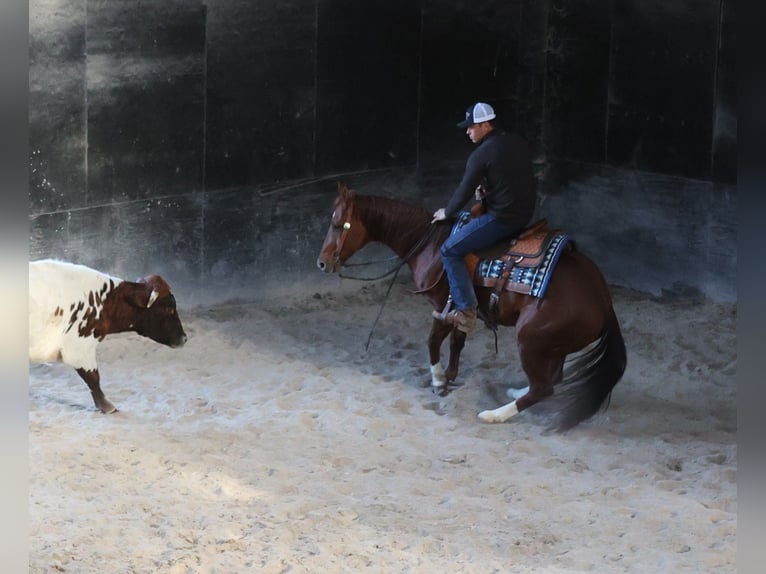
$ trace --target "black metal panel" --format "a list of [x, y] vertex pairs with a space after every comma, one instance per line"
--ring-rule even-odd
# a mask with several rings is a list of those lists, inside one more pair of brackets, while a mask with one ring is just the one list
[[316, 10], [314, 0], [289, 0], [285, 2], [260, 3], [249, 0], [209, 0], [208, 7], [206, 149], [206, 188], [213, 189], [297, 178], [313, 174], [314, 160]]
[[420, 0], [373, 0], [362, 2], [354, 0], [319, 0], [317, 55], [317, 116], [316, 169], [318, 174], [414, 164], [416, 160], [416, 142], [418, 122], [418, 79], [420, 23]]
[[29, 21], [29, 162], [29, 201], [31, 213], [35, 213], [83, 206], [87, 204], [86, 164], [85, 159], [86, 142], [85, 85], [85, 0], [56, 1], [54, 11], [51, 0], [34, 0], [30, 2]]
[[519, 0], [505, 1], [477, 2], [466, 0], [423, 0], [422, 60], [420, 81], [421, 87], [419, 154], [420, 162], [428, 164], [446, 160], [464, 160], [473, 147], [462, 131], [455, 126], [463, 117], [467, 107], [477, 101], [486, 101], [496, 108], [499, 123], [511, 129], [517, 128], [517, 112], [526, 102], [519, 99], [519, 74], [524, 64], [523, 58], [528, 55], [522, 42], [524, 34], [521, 28], [525, 2]]
[[[534, 157], [544, 157], [545, 142], [546, 86], [546, 55], [548, 2], [540, 2], [536, 0], [521, 0], [520, 9], [518, 70], [515, 80], [517, 98], [510, 110], [513, 116], [513, 123], [507, 123], [529, 141]], [[510, 115], [501, 105], [500, 114]]]
[[202, 234], [204, 227], [201, 195], [188, 194], [184, 196], [133, 202], [117, 205], [107, 205], [80, 210], [42, 214], [31, 219], [30, 226], [30, 260], [52, 257], [83, 264], [129, 280], [152, 273], [162, 274], [168, 281], [189, 284], [201, 275], [202, 261]]
[[131, 0], [104, 2], [92, 0], [88, 2], [87, 46], [88, 54], [87, 74], [88, 157], [89, 202], [93, 204], [147, 198], [191, 192], [202, 188], [204, 116], [204, 83], [205, 9], [201, 2], [172, 1], [142, 4], [139, 10]]
[[611, 0], [555, 0], [550, 11], [546, 37], [547, 69], [545, 91], [545, 103], [547, 114], [546, 146], [549, 156], [593, 162], [605, 162], [607, 104], [611, 24], [610, 13]]
[[735, 27], [736, 14], [733, 0], [721, 0], [722, 4], [718, 57], [716, 79], [712, 179], [720, 182], [735, 183], [737, 179], [737, 124], [738, 108], [737, 85], [738, 78], [736, 57], [737, 47]]
[[[476, 63], [484, 63], [485, 46], [477, 22], [467, 15], [472, 2], [461, 0], [447, 2], [443, 0], [423, 0], [423, 21], [422, 30], [420, 127], [418, 155], [420, 165], [432, 165], [443, 160], [465, 160], [472, 148], [471, 143], [455, 125], [463, 118], [466, 107], [476, 100], [490, 98], [484, 82], [466, 81], [466, 75], [476, 73]], [[455, 40], [462, 37], [461, 43]], [[491, 77], [484, 73], [483, 77]]]
[[705, 296], [715, 300], [736, 300], [737, 238], [737, 201], [734, 187], [658, 174], [590, 164], [562, 162], [558, 167], [562, 178], [556, 194], [549, 194], [542, 206], [542, 213], [554, 226], [564, 228], [577, 243], [579, 248], [594, 259], [611, 283], [661, 295]]
[[710, 178], [711, 164], [714, 74], [716, 65], [720, 0], [675, 0], [670, 3], [658, 0], [615, 0], [611, 63], [607, 153], [609, 161], [663, 173], [706, 179]]
[[[295, 182], [283, 187], [273, 187], [232, 189], [208, 194], [205, 204], [204, 261], [204, 282], [217, 290], [216, 297], [256, 296], [270, 289], [282, 294], [307, 288], [323, 278], [315, 264], [330, 218], [330, 210], [336, 191], [335, 181], [319, 181]], [[304, 276], [309, 282], [296, 281]]]
[[205, 274], [220, 283], [225, 283], [225, 278], [246, 273], [252, 268], [256, 253], [265, 235], [272, 231], [266, 214], [270, 209], [260, 201], [257, 192], [254, 188], [243, 188], [209, 194], [205, 202], [205, 218], [204, 241], [206, 246], [205, 259]]
[[[155, 3], [87, 0], [34, 0], [30, 6], [30, 112], [31, 256], [60, 256], [125, 276], [158, 271], [182, 287], [178, 303], [189, 306], [194, 297], [215, 300], [273, 287], [280, 296], [293, 284], [298, 291], [337, 279], [318, 275], [314, 263], [327, 223], [336, 182], [319, 176], [338, 173], [361, 192], [404, 197], [435, 210], [457, 182], [472, 145], [456, 124], [469, 103], [485, 99], [497, 107], [500, 123], [525, 135], [535, 148], [569, 160], [549, 162], [551, 178], [560, 170], [561, 182], [546, 181], [545, 216], [571, 230], [613, 281], [643, 289], [735, 297], [736, 262], [729, 251], [736, 229], [734, 188], [702, 180], [731, 181], [737, 163], [732, 0], [615, 1], [457, 0], [382, 1], [300, 0], [266, 4], [244, 0], [169, 0]], [[638, 169], [597, 165], [604, 159]], [[612, 30], [612, 51], [606, 50], [607, 30]], [[603, 76], [610, 69], [606, 100]]]

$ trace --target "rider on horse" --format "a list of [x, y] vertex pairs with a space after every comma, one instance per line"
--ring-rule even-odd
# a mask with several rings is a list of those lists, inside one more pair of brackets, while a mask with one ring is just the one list
[[463, 120], [456, 127], [466, 128], [466, 134], [477, 147], [468, 158], [462, 181], [445, 207], [434, 211], [432, 222], [455, 218], [472, 196], [481, 201], [484, 212], [453, 232], [441, 247], [442, 258], [455, 308], [450, 311], [450, 300], [442, 313], [434, 312], [434, 316], [455, 325], [459, 330], [468, 333], [475, 329], [478, 305], [471, 278], [464, 261], [465, 256], [472, 252], [488, 247], [501, 240], [515, 235], [528, 225], [534, 213], [536, 202], [535, 184], [529, 146], [520, 135], [508, 133], [495, 126], [495, 111], [489, 104], [480, 102], [469, 107]]

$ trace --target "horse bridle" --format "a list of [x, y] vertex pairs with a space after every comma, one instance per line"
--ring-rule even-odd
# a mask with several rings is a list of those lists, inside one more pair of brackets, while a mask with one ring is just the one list
[[353, 204], [350, 204], [348, 208], [348, 212], [346, 220], [342, 225], [342, 231], [340, 235], [336, 244], [336, 249], [333, 258], [333, 268], [340, 262], [340, 257], [343, 246], [350, 230], [352, 226], [351, 221], [351, 217], [353, 210]]
[[[406, 264], [413, 255], [421, 249], [431, 234], [434, 227], [431, 224], [428, 229], [402, 258], [397, 255], [384, 259], [353, 264], [343, 265], [345, 267], [358, 267], [387, 262], [399, 259], [399, 263], [393, 268], [379, 276], [366, 278], [358, 277], [346, 276], [341, 273], [338, 275], [343, 278], [365, 281], [372, 281], [380, 279], [396, 273]], [[346, 215], [345, 221], [342, 225], [342, 231], [336, 243], [336, 248], [333, 257], [333, 268], [340, 262], [340, 257], [345, 241], [352, 226], [351, 222], [353, 210], [353, 202], [348, 205], [348, 212]]]

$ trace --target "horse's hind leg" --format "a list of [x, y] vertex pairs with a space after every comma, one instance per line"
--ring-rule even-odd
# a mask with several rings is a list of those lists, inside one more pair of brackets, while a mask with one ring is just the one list
[[484, 422], [491, 423], [502, 423], [552, 394], [554, 385], [562, 379], [564, 356], [546, 357], [520, 349], [522, 366], [529, 380], [529, 386], [514, 395], [514, 400], [496, 409], [483, 411], [478, 414], [478, 418]]
[[[526, 387], [520, 388], [510, 388], [505, 392], [510, 398], [514, 399], [518, 399], [526, 394], [530, 390], [530, 386], [528, 384]], [[560, 382], [563, 378], [563, 367], [564, 361], [561, 361], [561, 367], [558, 373], [553, 382], [554, 386]]]
[[512, 388], [508, 389], [507, 394], [511, 399], [517, 399], [521, 397], [527, 393], [530, 388], [528, 384], [526, 387], [520, 389]]

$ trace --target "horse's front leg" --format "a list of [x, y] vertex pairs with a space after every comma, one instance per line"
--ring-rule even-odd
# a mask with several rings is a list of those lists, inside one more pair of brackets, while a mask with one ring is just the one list
[[[430, 368], [432, 380], [432, 389], [439, 394], [445, 394], [448, 378], [441, 364], [441, 347], [443, 342], [453, 329], [451, 325], [435, 318], [432, 323], [432, 327], [428, 339], [428, 347], [430, 363]], [[450, 355], [450, 368], [452, 365], [452, 358]]]
[[452, 329], [450, 340], [450, 353], [448, 367], [445, 374], [448, 387], [456, 381], [459, 367], [460, 356], [465, 344], [466, 338], [466, 333], [457, 329]]

